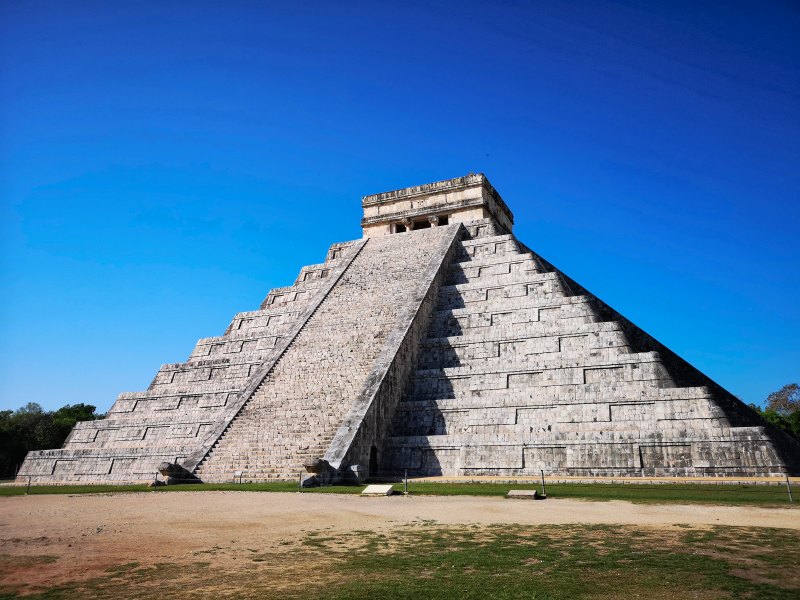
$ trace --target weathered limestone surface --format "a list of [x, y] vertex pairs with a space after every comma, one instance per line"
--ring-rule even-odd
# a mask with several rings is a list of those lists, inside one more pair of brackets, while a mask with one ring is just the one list
[[418, 367], [402, 403], [398, 407], [382, 464], [383, 471], [427, 475], [532, 475], [544, 470], [549, 473], [599, 475], [773, 475], [798, 468], [798, 444], [780, 432], [766, 428], [747, 407], [507, 234], [472, 223], [444, 287], [426, 339], [422, 341]]
[[204, 481], [229, 481], [235, 469], [243, 471], [245, 480], [295, 479], [303, 470], [303, 461], [324, 456], [334, 435], [364, 387], [382, 350], [402, 323], [401, 315], [404, 311], [412, 317], [417, 311], [424, 281], [420, 276], [431, 261], [438, 268], [454, 240], [458, 226], [425, 229], [415, 234], [413, 245], [401, 236], [387, 236], [369, 240], [339, 281], [199, 467], [198, 474]]
[[362, 225], [366, 237], [385, 235], [396, 232], [395, 226], [401, 226], [409, 231], [430, 220], [447, 219], [449, 223], [465, 223], [488, 218], [501, 227], [510, 230], [513, 225], [513, 215], [497, 192], [483, 174], [471, 174], [463, 177], [362, 197], [363, 214]]
[[35, 483], [151, 481], [158, 470], [210, 481], [296, 479], [309, 463], [320, 480], [408, 472], [414, 475], [531, 475], [545, 472], [584, 475], [771, 475], [800, 472], [800, 444], [760, 420], [748, 407], [522, 244], [512, 234], [513, 214], [483, 175], [472, 175], [362, 198], [364, 238], [332, 246], [323, 264], [304, 267], [292, 286], [272, 290], [257, 311], [238, 313], [222, 336], [201, 339], [186, 362], [162, 366], [147, 391], [121, 394], [105, 419], [76, 425], [62, 449], [29, 452], [18, 479]]
[[389, 336], [365, 381], [361, 391], [352, 403], [344, 420], [338, 429], [327, 450], [324, 459], [330, 466], [339, 471], [350, 465], [367, 466], [366, 473], [375, 472], [379, 465], [379, 449], [384, 446], [385, 436], [417, 360], [420, 344], [429, 326], [431, 315], [437, 303], [439, 292], [458, 247], [463, 228], [450, 226], [444, 235], [439, 247], [425, 268], [418, 271], [412, 267], [413, 276], [418, 282], [414, 284], [416, 292], [400, 307], [393, 330]]
[[271, 290], [259, 310], [236, 314], [223, 336], [200, 339], [187, 362], [163, 365], [146, 392], [121, 393], [104, 420], [77, 423], [62, 449], [30, 452], [18, 474], [21, 480], [45, 483], [74, 482], [140, 482], [153, 480], [162, 462], [181, 463], [210, 444], [206, 439], [223, 423], [230, 420], [253, 386], [264, 377], [263, 369], [275, 361], [292, 337], [329, 290], [329, 281], [340, 276], [364, 242], [360, 241], [332, 245], [324, 264], [303, 268], [293, 286]]

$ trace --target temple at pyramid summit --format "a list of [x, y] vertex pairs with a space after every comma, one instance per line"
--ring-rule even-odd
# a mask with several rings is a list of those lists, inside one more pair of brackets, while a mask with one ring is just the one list
[[395, 476], [484, 475], [521, 477], [540, 474], [587, 476], [774, 476], [800, 473], [800, 443], [766, 423], [746, 405], [516, 239], [512, 212], [483, 174], [469, 176], [363, 197], [362, 239], [333, 244], [319, 264], [302, 267], [293, 285], [271, 290], [258, 308], [236, 314], [222, 335], [200, 339], [185, 362], [162, 365], [146, 391], [121, 393], [104, 420], [78, 423], [61, 449], [29, 452], [17, 480], [36, 483], [124, 483], [153, 481], [159, 472], [171, 481], [231, 482], [304, 479], [305, 485]]

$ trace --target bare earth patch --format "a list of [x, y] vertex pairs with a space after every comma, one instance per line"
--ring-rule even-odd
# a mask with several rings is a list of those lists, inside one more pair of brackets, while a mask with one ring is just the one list
[[[504, 529], [486, 529], [494, 526], [517, 524], [515, 544], [525, 546], [528, 536], [535, 537], [531, 526], [581, 524], [600, 526], [637, 526], [638, 537], [630, 540], [631, 547], [659, 545], [665, 549], [684, 547], [687, 525], [700, 542], [704, 531], [716, 526], [786, 529], [796, 538], [800, 529], [800, 511], [795, 509], [694, 505], [660, 505], [554, 499], [538, 502], [464, 496], [363, 498], [356, 496], [285, 493], [209, 492], [28, 496], [0, 498], [0, 592], [27, 594], [82, 582], [94, 597], [113, 596], [124, 582], [135, 581], [136, 594], [241, 596], [243, 582], [255, 582], [274, 592], [303, 596], [342, 578], [335, 567], [358, 553], [378, 557], [392, 554], [397, 531], [424, 533], [439, 528], [467, 532], [473, 546], [492, 545]], [[734, 561], [738, 577], [759, 583], [771, 583], [776, 575], [757, 567], [758, 552], [749, 534], [725, 535], [697, 555]], [[594, 557], [606, 557], [608, 542], [615, 542], [615, 528], [601, 527], [581, 531], [583, 542]], [[574, 543], [574, 533], [551, 528], [547, 532], [553, 550], [569, 554]], [[552, 569], [534, 556], [521, 558], [516, 564], [531, 568]], [[440, 551], [458, 553], [463, 537], [456, 536]], [[459, 569], [461, 576], [475, 576], [476, 569], [467, 564]], [[800, 582], [795, 575], [783, 583], [800, 588]], [[433, 578], [433, 570], [418, 571], [422, 578]], [[798, 565], [786, 564], [796, 574]]]

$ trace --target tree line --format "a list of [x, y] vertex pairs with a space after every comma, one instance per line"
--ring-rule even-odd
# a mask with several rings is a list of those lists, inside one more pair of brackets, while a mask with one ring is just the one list
[[66, 405], [54, 411], [44, 411], [40, 405], [35, 403], [29, 403], [15, 411], [8, 410], [0, 411], [0, 479], [13, 478], [29, 450], [34, 450], [60, 448], [63, 444], [76, 422], [94, 420], [105, 416], [96, 412], [96, 406], [85, 404]]
[[786, 385], [778, 391], [771, 393], [767, 398], [766, 405], [763, 409], [753, 404], [749, 405], [767, 421], [800, 440], [800, 385], [794, 383]]

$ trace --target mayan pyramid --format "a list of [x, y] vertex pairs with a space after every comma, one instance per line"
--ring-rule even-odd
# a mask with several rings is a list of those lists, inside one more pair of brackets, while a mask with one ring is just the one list
[[296, 480], [307, 471], [307, 483], [396, 475], [532, 475], [540, 473], [593, 476], [766, 476], [800, 472], [800, 443], [765, 423], [743, 403], [514, 238], [512, 213], [483, 174], [470, 176], [364, 197], [363, 238], [331, 246], [323, 263], [302, 268], [293, 286], [271, 290], [259, 309], [236, 314], [222, 336], [200, 339], [186, 362], [163, 365], [146, 391], [121, 394], [104, 420], [78, 423], [61, 449], [30, 452], [17, 477], [35, 482], [152, 482], [161, 463], [173, 463], [176, 471], [206, 482]]

